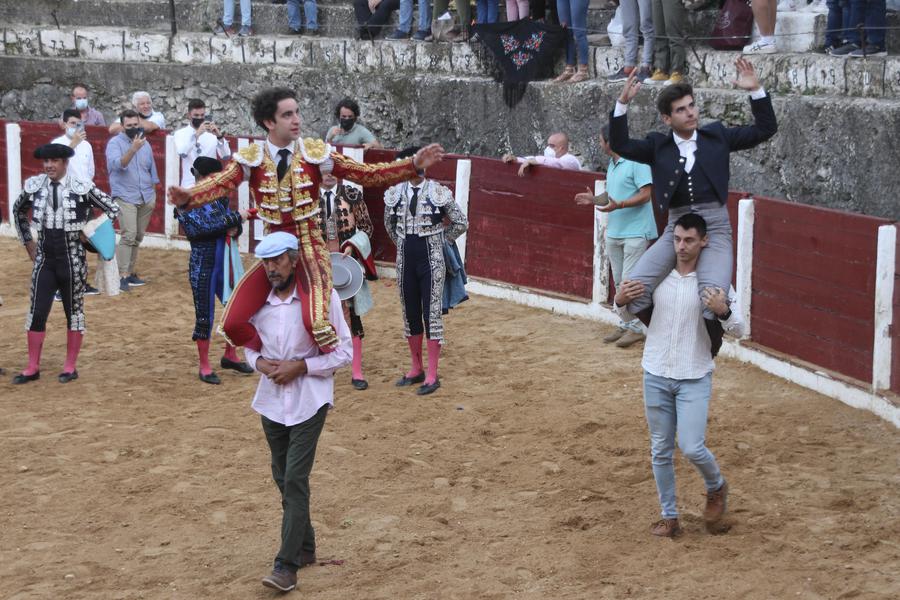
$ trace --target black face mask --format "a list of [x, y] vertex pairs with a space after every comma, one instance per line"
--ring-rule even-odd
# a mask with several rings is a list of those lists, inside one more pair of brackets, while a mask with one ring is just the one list
[[144, 127], [134, 127], [132, 128], [128, 128], [124, 130], [126, 136], [132, 139], [144, 133]]
[[192, 127], [196, 129], [200, 127], [203, 123], [205, 119], [203, 118], [205, 117], [200, 117], [198, 118], [193, 118], [191, 119], [191, 123]]
[[339, 120], [341, 129], [349, 132], [355, 124], [356, 120], [355, 116], [350, 118], [340, 118]]

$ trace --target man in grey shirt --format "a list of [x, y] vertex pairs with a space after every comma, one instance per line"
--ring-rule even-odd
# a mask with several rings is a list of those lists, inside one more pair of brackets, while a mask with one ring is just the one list
[[130, 287], [143, 285], [147, 282], [139, 278], [135, 269], [139, 247], [154, 209], [156, 197], [155, 187], [159, 181], [151, 147], [147, 142], [140, 124], [140, 116], [134, 109], [121, 112], [119, 120], [123, 130], [112, 137], [105, 148], [111, 194], [120, 207], [119, 219], [121, 239], [117, 249], [117, 261], [121, 277], [120, 284], [121, 291], [130, 291]]

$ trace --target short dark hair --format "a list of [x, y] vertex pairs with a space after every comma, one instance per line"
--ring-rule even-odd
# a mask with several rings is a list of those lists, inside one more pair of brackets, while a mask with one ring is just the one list
[[296, 92], [288, 88], [281, 87], [265, 89], [256, 94], [251, 101], [251, 107], [254, 120], [256, 124], [268, 132], [268, 128], [265, 126], [264, 121], [269, 120], [274, 121], [277, 110], [278, 103], [285, 99], [290, 99], [297, 100]]
[[201, 99], [195, 98], [191, 98], [188, 103], [188, 111], [200, 108], [206, 108], [205, 102]]
[[421, 146], [411, 146], [406, 148], [405, 148], [398, 153], [395, 158], [397, 160], [408, 158], [414, 156], [421, 148]]
[[693, 89], [690, 84], [681, 82], [664, 87], [657, 99], [657, 107], [660, 114], [670, 116], [672, 109], [672, 103], [686, 96], [693, 96]]
[[342, 108], [346, 108], [350, 110], [354, 113], [354, 116], [358, 118], [360, 114], [360, 109], [358, 103], [354, 100], [348, 97], [343, 99], [339, 102], [335, 108], [334, 114], [336, 119], [340, 119], [340, 112]]
[[82, 83], [75, 83], [72, 87], [72, 89], [73, 93], [75, 89], [80, 88], [84, 88], [85, 92], [89, 92], [89, 90], [88, 86]]
[[70, 118], [75, 117], [81, 120], [81, 114], [79, 110], [75, 109], [66, 109], [62, 114], [62, 121], [67, 122]]
[[679, 226], [686, 230], [695, 229], [701, 238], [707, 235], [707, 223], [703, 217], [696, 213], [686, 213], [677, 219], [672, 229]]
[[610, 131], [610, 127], [609, 124], [606, 124], [602, 126], [600, 131], [601, 135], [605, 141], [609, 142]]
[[120, 124], [124, 124], [124, 120], [127, 118], [139, 118], [140, 120], [140, 115], [135, 110], [131, 109], [127, 109], [122, 111], [119, 115]]

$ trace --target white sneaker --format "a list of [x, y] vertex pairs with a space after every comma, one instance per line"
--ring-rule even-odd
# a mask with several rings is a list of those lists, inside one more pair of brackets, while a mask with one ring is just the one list
[[777, 52], [776, 45], [773, 43], [764, 42], [761, 40], [757, 40], [743, 48], [742, 53], [746, 55], [774, 54]]
[[796, 11], [796, 4], [795, 0], [779, 0], [777, 4], [777, 12]]

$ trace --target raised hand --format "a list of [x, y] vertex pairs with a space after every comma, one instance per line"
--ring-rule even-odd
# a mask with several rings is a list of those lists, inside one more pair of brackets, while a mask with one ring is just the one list
[[736, 87], [752, 92], [758, 90], [761, 86], [759, 79], [752, 64], [745, 57], [739, 57], [735, 62], [737, 73], [737, 77], [733, 82]]
[[618, 99], [622, 104], [628, 104], [637, 94], [641, 86], [641, 81], [637, 79], [638, 69], [633, 69], [625, 83]]
[[191, 197], [189, 191], [183, 187], [175, 186], [170, 186], [168, 189], [168, 199], [170, 203], [176, 206], [182, 206], [188, 202]]
[[417, 152], [413, 158], [413, 163], [417, 170], [422, 170], [426, 169], [442, 160], [444, 153], [443, 147], [439, 144], [433, 143], [422, 148]]

